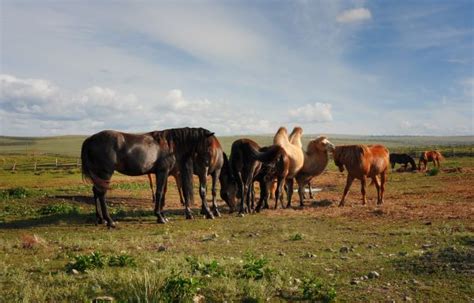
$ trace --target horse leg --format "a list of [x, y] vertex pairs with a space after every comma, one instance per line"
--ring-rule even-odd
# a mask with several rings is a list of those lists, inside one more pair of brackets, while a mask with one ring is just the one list
[[339, 204], [339, 208], [340, 207], [344, 206], [345, 202], [345, 199], [349, 190], [350, 186], [351, 186], [354, 179], [351, 175], [348, 174], [346, 182], [346, 185], [344, 189], [343, 195]]
[[155, 204], [155, 195], [153, 186], [153, 182], [151, 174], [147, 174], [148, 178], [151, 191], [153, 204]]
[[97, 189], [93, 186], [92, 189], [94, 197], [94, 202], [96, 209], [96, 225], [100, 225], [104, 223], [104, 219], [103, 217], [99, 199], [99, 193]]
[[220, 170], [216, 170], [211, 174], [212, 180], [212, 186], [211, 190], [212, 196], [212, 210], [213, 214], [217, 217], [220, 217], [221, 215], [218, 209], [216, 201], [217, 201], [217, 198], [216, 185], [218, 177], [220, 174]]
[[181, 205], [183, 206], [185, 205], [183, 195], [182, 182], [181, 184], [180, 175], [178, 174], [173, 174], [173, 176], [175, 179], [176, 185], [178, 192]]
[[186, 219], [193, 219], [192, 211], [190, 207], [190, 203], [193, 203], [194, 199], [193, 192], [193, 178], [192, 180], [193, 172], [193, 163], [192, 158], [190, 158], [180, 164], [180, 173], [184, 198]]
[[154, 212], [157, 217], [157, 223], [163, 224], [167, 221], [164, 217], [162, 212], [164, 200], [166, 186], [168, 175], [168, 171], [161, 171], [156, 173], [156, 192], [155, 205]]
[[207, 219], [214, 219], [214, 217], [209, 208], [206, 197], [207, 195], [207, 168], [205, 168], [198, 172], [200, 186], [199, 187], [199, 193], [200, 193], [202, 213], [206, 216]]
[[259, 200], [256, 207], [255, 211], [258, 213], [261, 209], [265, 202], [264, 201], [268, 195], [268, 191], [266, 182], [264, 181], [259, 181], [260, 187], [260, 195]]
[[379, 204], [381, 198], [380, 197], [380, 184], [377, 177], [373, 177], [375, 178], [372, 178], [372, 181], [375, 185], [377, 192], [377, 204]]
[[287, 180], [287, 188], [288, 202], [286, 208], [292, 207], [291, 206], [291, 201], [293, 192], [293, 188], [294, 180], [293, 178]]
[[387, 172], [385, 171], [381, 173], [380, 191], [380, 200], [378, 202], [379, 206], [380, 205], [384, 203], [384, 193], [385, 189], [386, 177]]
[[241, 199], [240, 204], [239, 215], [243, 215], [245, 212], [245, 207], [244, 203], [246, 194], [245, 190], [245, 186], [243, 181], [242, 174], [239, 172], [237, 175], [237, 180], [236, 180], [238, 184], [238, 188], [240, 192]]
[[107, 226], [110, 228], [114, 228], [115, 226], [115, 224], [110, 216], [108, 212], [106, 203], [105, 198], [106, 192], [107, 190], [102, 191], [97, 191], [102, 211], [102, 213], [107, 223]]
[[361, 187], [362, 201], [362, 205], [366, 205], [366, 188], [365, 190], [366, 184], [366, 179], [364, 175], [361, 179]]

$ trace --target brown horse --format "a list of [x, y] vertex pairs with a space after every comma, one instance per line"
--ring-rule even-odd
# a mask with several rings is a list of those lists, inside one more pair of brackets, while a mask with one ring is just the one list
[[238, 192], [239, 192], [241, 200], [240, 204], [239, 215], [242, 215], [246, 212], [251, 212], [254, 208], [249, 203], [254, 200], [250, 198], [253, 191], [253, 182], [260, 170], [263, 163], [274, 161], [283, 151], [281, 147], [277, 145], [273, 145], [268, 147], [261, 147], [254, 141], [250, 139], [240, 139], [233, 142], [231, 149], [230, 161], [230, 165], [234, 178], [237, 183]]
[[286, 127], [280, 127], [275, 135], [273, 140], [274, 144], [282, 147], [288, 157], [289, 161], [288, 173], [286, 177], [287, 192], [288, 198], [288, 204], [286, 205], [291, 205], [291, 200], [293, 192], [293, 179], [299, 171], [300, 171], [304, 164], [304, 153], [302, 149], [302, 144], [301, 139], [303, 131], [301, 127], [295, 127], [292, 132], [291, 137], [291, 142], [288, 133]]
[[[329, 152], [334, 150], [335, 146], [327, 139], [327, 137], [322, 136], [318, 138], [313, 140], [308, 143], [307, 149], [305, 153], [304, 164], [302, 168], [295, 177], [298, 184], [298, 190], [300, 201], [300, 206], [303, 206], [304, 194], [304, 186], [309, 183], [310, 189], [310, 196], [311, 194], [311, 186], [310, 181], [315, 177], [321, 174], [325, 169], [328, 163], [329, 159]], [[291, 207], [289, 200], [287, 207]]]
[[419, 171], [426, 170], [428, 162], [433, 162], [434, 167], [440, 168], [440, 161], [444, 160], [444, 158], [440, 152], [438, 151], [426, 151], [422, 152], [419, 159], [419, 163], [418, 167]]
[[[197, 172], [200, 176], [200, 180], [205, 179], [205, 174], [211, 158], [211, 149], [214, 133], [202, 128], [181, 128], [150, 132], [143, 134], [132, 134], [113, 131], [103, 131], [93, 135], [83, 142], [81, 153], [83, 177], [93, 182], [93, 189], [96, 206], [98, 223], [102, 223], [105, 217], [108, 227], [113, 227], [114, 223], [107, 210], [105, 198], [114, 171], [133, 176], [149, 174], [156, 174], [157, 186], [154, 211], [157, 217], [158, 223], [165, 223], [166, 220], [162, 212], [162, 204], [165, 185], [169, 174], [173, 168], [178, 167], [184, 195], [186, 219], [194, 218], [188, 204], [192, 198], [192, 180], [193, 166], [197, 164], [199, 168]], [[213, 217], [204, 199], [204, 208], [208, 219]], [[205, 183], [200, 186], [205, 189]]]
[[[385, 185], [389, 164], [389, 153], [388, 149], [381, 145], [365, 146], [367, 145], [349, 145], [345, 146], [337, 146], [334, 151], [333, 155], [335, 164], [339, 167], [340, 172], [344, 172], [344, 166], [348, 172], [346, 184], [342, 198], [340, 202], [339, 206], [344, 206], [344, 200], [352, 183], [355, 178], [361, 180], [362, 205], [366, 205], [366, 193], [365, 189], [366, 183], [366, 177], [371, 178], [377, 189], [377, 204], [382, 204], [383, 200]], [[380, 181], [378, 178], [380, 175]]]

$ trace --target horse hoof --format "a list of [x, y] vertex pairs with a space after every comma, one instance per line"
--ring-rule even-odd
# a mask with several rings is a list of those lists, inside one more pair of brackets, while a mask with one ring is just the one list
[[108, 224], [107, 222], [107, 226], [110, 230], [110, 228], [115, 228], [116, 226], [117, 225], [113, 222], [109, 222]]
[[206, 213], [206, 219], [212, 219], [210, 220], [214, 219], [214, 215], [212, 213], [208, 213], [207, 215]]
[[217, 217], [221, 217], [221, 215], [219, 211], [214, 211], [214, 216]]
[[194, 219], [193, 215], [186, 215], [186, 219], [189, 220], [190, 220]]
[[242, 212], [241, 212], [237, 215], [240, 217], [245, 217], [245, 214]]

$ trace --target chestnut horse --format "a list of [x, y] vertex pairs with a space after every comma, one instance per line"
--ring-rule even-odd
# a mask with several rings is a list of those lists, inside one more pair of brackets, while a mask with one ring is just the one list
[[[346, 184], [342, 198], [338, 206], [344, 206], [344, 202], [349, 189], [354, 179], [359, 179], [361, 182], [362, 204], [366, 205], [366, 193], [365, 189], [366, 183], [366, 177], [371, 178], [377, 189], [377, 204], [382, 204], [383, 200], [385, 185], [389, 164], [389, 152], [387, 148], [381, 145], [365, 146], [367, 145], [348, 145], [344, 146], [337, 146], [334, 151], [333, 155], [335, 164], [339, 167], [340, 172], [344, 172], [344, 166], [348, 172]], [[380, 181], [378, 178], [380, 175]]]
[[[322, 136], [318, 138], [310, 141], [307, 146], [307, 149], [304, 155], [304, 164], [301, 170], [297, 174], [295, 178], [298, 184], [298, 190], [300, 201], [300, 206], [303, 207], [304, 193], [304, 186], [309, 183], [310, 191], [310, 197], [311, 195], [311, 186], [310, 181], [315, 177], [321, 174], [325, 169], [328, 163], [329, 159], [329, 152], [334, 150], [335, 146], [326, 137]], [[291, 207], [290, 200], [287, 207]]]
[[277, 145], [273, 145], [268, 147], [261, 147], [254, 141], [250, 139], [239, 139], [234, 141], [231, 148], [230, 165], [234, 178], [237, 183], [238, 192], [239, 192], [241, 200], [240, 204], [239, 215], [242, 215], [246, 212], [250, 212], [254, 208], [249, 203], [254, 200], [250, 198], [253, 191], [253, 182], [260, 170], [263, 163], [274, 161], [283, 151], [281, 147]]
[[280, 127], [274, 137], [273, 141], [275, 145], [280, 145], [284, 150], [288, 157], [289, 161], [288, 173], [286, 177], [287, 193], [288, 197], [288, 201], [287, 206], [291, 205], [291, 200], [293, 192], [293, 179], [299, 171], [300, 171], [304, 164], [304, 153], [302, 149], [302, 145], [301, 138], [303, 131], [301, 127], [295, 127], [292, 132], [290, 141], [286, 127]]
[[[132, 134], [109, 130], [100, 132], [89, 137], [83, 142], [81, 152], [83, 178], [93, 181], [93, 190], [99, 224], [103, 222], [104, 216], [109, 227], [114, 227], [114, 223], [107, 210], [105, 196], [110, 184], [111, 177], [115, 171], [131, 176], [138, 176], [152, 173], [156, 175], [157, 186], [154, 211], [157, 217], [157, 223], [163, 223], [167, 222], [162, 212], [162, 204], [165, 185], [169, 174], [173, 168], [178, 167], [184, 195], [186, 218], [191, 219], [193, 215], [188, 203], [192, 200], [192, 179], [193, 167], [195, 163], [200, 167], [206, 167], [210, 161], [211, 157], [209, 145], [214, 139], [214, 133], [202, 128], [180, 128], [151, 132], [143, 134]], [[208, 218], [213, 217], [204, 199], [204, 209]], [[206, 169], [200, 169], [199, 174], [207, 173]], [[201, 184], [201, 189], [206, 186]]]
[[423, 171], [424, 170], [426, 170], [428, 162], [433, 162], [434, 167], [440, 168], [440, 161], [444, 160], [444, 158], [440, 152], [436, 151], [425, 151], [421, 153], [419, 160], [419, 166], [418, 168], [420, 172], [422, 169], [422, 165], [424, 165]]

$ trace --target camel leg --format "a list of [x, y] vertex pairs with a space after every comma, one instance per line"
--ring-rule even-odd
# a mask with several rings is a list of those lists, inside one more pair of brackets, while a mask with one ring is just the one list
[[287, 180], [287, 193], [288, 197], [287, 208], [291, 207], [291, 201], [293, 192], [293, 188], [294, 180], [292, 177], [291, 179]]
[[339, 204], [339, 208], [340, 207], [344, 206], [345, 202], [345, 199], [354, 179], [351, 175], [348, 174], [346, 182], [346, 185], [344, 189], [343, 195]]
[[298, 191], [300, 203], [300, 207], [303, 207], [304, 205], [304, 195], [305, 187], [305, 183], [301, 182], [302, 183], [298, 182]]
[[364, 175], [361, 179], [361, 187], [362, 201], [362, 205], [366, 205], [366, 188], [365, 190], [366, 184], [366, 179]]
[[102, 213], [101, 207], [99, 199], [99, 192], [93, 185], [92, 189], [94, 197], [94, 202], [96, 209], [96, 225], [100, 225], [104, 223], [104, 219]]
[[308, 184], [309, 192], [309, 196], [312, 201], [314, 198], [312, 188], [311, 181], [309, 181]]

